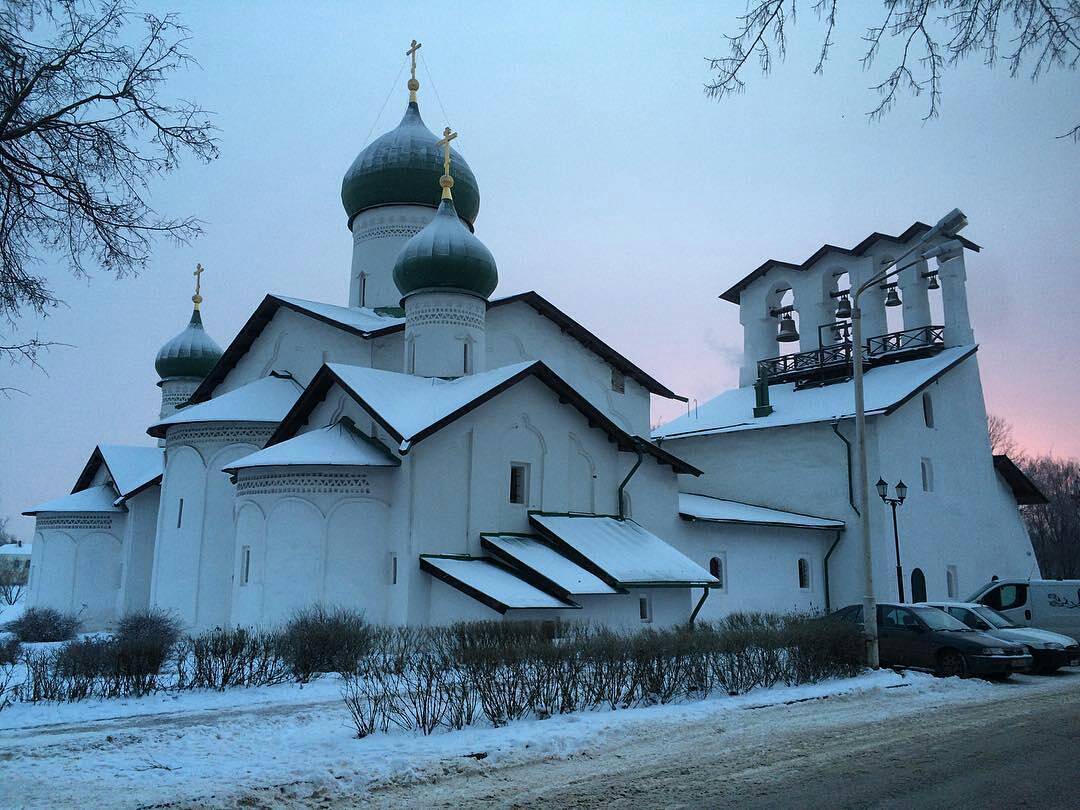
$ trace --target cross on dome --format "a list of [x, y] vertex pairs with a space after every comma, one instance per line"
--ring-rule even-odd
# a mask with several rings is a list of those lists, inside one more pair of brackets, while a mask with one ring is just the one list
[[195, 309], [198, 310], [203, 299], [201, 295], [201, 274], [206, 271], [199, 262], [193, 274], [196, 280], [195, 293], [192, 297]]
[[458, 133], [452, 132], [450, 127], [448, 126], [444, 129], [443, 138], [437, 142], [437, 146], [442, 147], [444, 152], [444, 173], [439, 182], [442, 189], [442, 199], [448, 199], [452, 200], [452, 195], [450, 190], [453, 186], [453, 179], [450, 173], [450, 142], [454, 139], [458, 137]]
[[413, 38], [410, 48], [406, 51], [406, 55], [410, 57], [411, 61], [411, 75], [407, 85], [410, 92], [410, 102], [416, 102], [416, 92], [419, 88], [419, 83], [416, 77], [416, 53], [422, 45]]

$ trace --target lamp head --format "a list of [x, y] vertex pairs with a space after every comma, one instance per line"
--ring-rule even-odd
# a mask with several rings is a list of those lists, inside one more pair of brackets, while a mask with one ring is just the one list
[[936, 238], [942, 236], [952, 237], [961, 230], [968, 224], [968, 220], [960, 209], [953, 209], [936, 223], [923, 237], [923, 241], [931, 241]]
[[897, 497], [901, 504], [903, 503], [906, 498], [908, 488], [901, 479], [897, 484], [895, 490], [896, 488]]
[[888, 485], [880, 476], [875, 486], [880, 497], [883, 501], [887, 497]]

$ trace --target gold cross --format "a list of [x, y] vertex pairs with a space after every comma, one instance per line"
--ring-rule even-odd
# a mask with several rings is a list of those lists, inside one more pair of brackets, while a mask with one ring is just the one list
[[450, 141], [458, 137], [458, 133], [454, 132], [447, 126], [444, 130], [444, 137], [437, 142], [437, 146], [443, 147], [444, 153], [444, 174], [449, 176], [450, 158]]
[[405, 52], [411, 59], [411, 77], [414, 81], [416, 77], [416, 53], [422, 44], [413, 39], [411, 43], [411, 47]]
[[205, 270], [202, 265], [198, 262], [196, 269], [193, 273], [196, 279], [196, 284], [195, 293], [192, 298], [197, 310], [203, 299], [201, 295], [201, 275]]

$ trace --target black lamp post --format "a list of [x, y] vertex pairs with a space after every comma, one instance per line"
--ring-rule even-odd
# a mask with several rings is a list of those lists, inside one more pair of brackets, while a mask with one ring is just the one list
[[902, 505], [906, 498], [908, 488], [901, 479], [895, 486], [896, 498], [888, 498], [888, 483], [879, 477], [875, 487], [882, 501], [891, 506], [894, 536], [898, 598], [902, 604], [905, 600], [903, 571], [901, 566], [897, 517], [897, 507]]

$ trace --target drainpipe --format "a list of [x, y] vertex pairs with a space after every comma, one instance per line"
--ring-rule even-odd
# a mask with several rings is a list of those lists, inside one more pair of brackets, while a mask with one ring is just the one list
[[[839, 420], [834, 420], [831, 424], [832, 430], [839, 439], [844, 442], [846, 450], [846, 465], [849, 502], [852, 510], [859, 516], [860, 513], [854, 499], [854, 493], [851, 460], [851, 443], [839, 430]], [[841, 530], [838, 530], [835, 538], [823, 559], [824, 577], [825, 604], [826, 614], [831, 612], [829, 568], [829, 561], [841, 538]]]
[[623, 494], [626, 486], [642, 464], [644, 456], [639, 444], [640, 440], [634, 436], [633, 445], [637, 458], [636, 462], [627, 475], [620, 484], [617, 490], [618, 506], [618, 520], [625, 520], [625, 507]]
[[830, 588], [829, 577], [829, 560], [835, 549], [839, 543], [841, 538], [842, 530], [837, 530], [836, 537], [827, 552], [824, 558], [824, 586], [825, 608], [826, 615], [831, 613]]
[[689, 618], [689, 625], [693, 626], [696, 618], [710, 593], [710, 587], [706, 584], [701, 598], [696, 605]]

